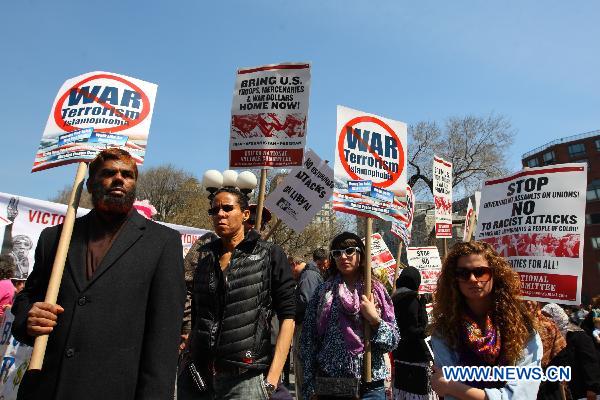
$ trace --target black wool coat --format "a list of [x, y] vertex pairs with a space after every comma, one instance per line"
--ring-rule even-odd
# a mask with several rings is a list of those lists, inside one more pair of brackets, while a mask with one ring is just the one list
[[[41, 374], [26, 373], [20, 387], [18, 400], [42, 400], [144, 400], [173, 398], [180, 329], [185, 298], [184, 274], [180, 233], [148, 220], [133, 210], [120, 233], [90, 280], [86, 278], [86, 257], [89, 214], [76, 220], [57, 302], [66, 311], [59, 315], [57, 324], [50, 336]], [[15, 316], [13, 333], [17, 340], [32, 345], [34, 340], [26, 332], [27, 313], [35, 302], [43, 302], [62, 225], [44, 229], [39, 239], [35, 254], [35, 265], [23, 291], [17, 295], [12, 309]]]

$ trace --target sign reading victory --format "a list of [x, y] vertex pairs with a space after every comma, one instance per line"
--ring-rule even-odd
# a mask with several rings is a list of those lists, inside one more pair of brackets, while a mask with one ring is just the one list
[[[356, 215], [396, 221], [403, 220], [404, 211], [397, 197], [403, 201], [406, 194], [406, 145], [407, 129], [405, 123], [396, 121], [344, 107], [338, 105], [335, 168], [335, 176], [342, 184], [334, 190], [334, 209]], [[360, 181], [369, 181], [370, 190], [364, 192], [357, 190]]]
[[280, 64], [238, 69], [233, 97], [230, 138], [230, 168], [301, 166], [303, 160], [303, 153], [306, 141], [308, 108], [310, 81], [310, 65], [306, 63], [286, 63]]
[[481, 194], [481, 208], [478, 215], [477, 238], [492, 245], [500, 255], [506, 258], [520, 275], [522, 291], [526, 298], [531, 300], [569, 304], [581, 304], [581, 295], [586, 196], [587, 164], [572, 163], [548, 166], [528, 169], [504, 178], [486, 181]]
[[92, 72], [67, 80], [61, 87], [55, 99], [36, 155], [32, 172], [38, 171], [66, 164], [92, 160], [101, 150], [111, 147], [119, 147], [129, 152], [139, 165], [143, 163], [158, 85], [133, 78], [108, 72]]

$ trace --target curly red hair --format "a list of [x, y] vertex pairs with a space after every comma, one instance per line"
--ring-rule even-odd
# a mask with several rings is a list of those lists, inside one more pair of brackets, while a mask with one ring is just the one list
[[526, 305], [521, 299], [521, 289], [519, 276], [505, 259], [497, 254], [491, 246], [484, 242], [457, 242], [444, 260], [434, 296], [432, 316], [433, 320], [432, 325], [434, 333], [444, 339], [451, 348], [456, 349], [458, 344], [459, 334], [459, 328], [467, 305], [459, 288], [455, 273], [459, 258], [475, 254], [483, 256], [487, 261], [493, 272], [493, 285], [492, 292], [494, 308], [492, 312], [493, 317], [502, 339], [502, 351], [503, 357], [510, 365], [514, 365], [521, 357], [523, 351], [537, 326], [536, 318], [531, 314]]

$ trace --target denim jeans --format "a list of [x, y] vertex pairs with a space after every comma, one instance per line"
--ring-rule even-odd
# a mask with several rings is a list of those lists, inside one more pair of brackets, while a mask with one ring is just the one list
[[[369, 384], [361, 384], [361, 393], [360, 400], [385, 400], [385, 392], [384, 381], [383, 380], [379, 381], [376, 381]], [[340, 397], [328, 396], [318, 396], [318, 400], [341, 400], [345, 398]]]
[[240, 376], [233, 376], [213, 377], [209, 383], [207, 392], [199, 393], [191, 381], [184, 379], [178, 380], [177, 385], [177, 400], [214, 400], [218, 399], [231, 400], [237, 399], [260, 400], [267, 400], [267, 394], [263, 384], [263, 374], [247, 373]]

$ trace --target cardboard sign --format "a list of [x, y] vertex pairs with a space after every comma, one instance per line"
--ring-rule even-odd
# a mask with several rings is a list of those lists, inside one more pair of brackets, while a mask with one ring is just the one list
[[302, 166], [293, 169], [289, 174], [266, 199], [265, 206], [289, 227], [299, 234], [308, 225], [331, 197], [334, 185], [333, 176], [333, 171], [326, 161], [322, 160], [314, 151], [309, 149], [306, 154], [306, 158]]
[[394, 273], [396, 262], [393, 256], [382, 237], [378, 232], [371, 235], [371, 250], [372, 270], [379, 280], [385, 283], [387, 281], [391, 286], [393, 283]]
[[[394, 221], [403, 220], [403, 212], [398, 201], [393, 201], [389, 192], [403, 200], [406, 195], [406, 124], [396, 121], [344, 107], [337, 106], [337, 120], [335, 170], [335, 178], [340, 180], [340, 185], [334, 189], [334, 209], [340, 211], [362, 216]], [[358, 193], [352, 189], [357, 181], [370, 181], [373, 189], [368, 193]]]
[[112, 147], [118, 147], [129, 152], [138, 164], [143, 164], [153, 111], [157, 88], [155, 84], [122, 75], [106, 72], [92, 72], [67, 80], [61, 87], [54, 101], [35, 159], [32, 172], [38, 171], [66, 164], [92, 160], [101, 150]]
[[238, 69], [233, 97], [230, 139], [230, 168], [279, 167], [298, 166], [302, 164], [307, 131], [307, 121], [310, 81], [310, 65], [306, 63], [284, 63], [251, 68]]
[[[42, 230], [47, 227], [63, 223], [67, 205], [4, 193], [0, 193], [0, 215], [10, 220], [12, 224], [0, 229], [2, 241], [1, 254], [9, 254], [13, 259], [17, 267], [17, 277], [25, 279], [33, 268], [35, 247]], [[209, 231], [196, 228], [173, 224], [158, 222], [180, 232], [182, 241], [184, 257], [196, 239]], [[77, 218], [87, 214], [90, 210], [80, 207], [77, 211]]]
[[407, 250], [408, 265], [416, 268], [420, 271], [421, 277], [421, 284], [419, 288], [419, 293], [435, 293], [438, 278], [441, 271], [442, 264], [437, 247], [433, 246], [427, 247], [408, 247]]
[[435, 207], [435, 222], [436, 238], [452, 238], [452, 164], [434, 155], [433, 168], [433, 191]]
[[407, 191], [406, 200], [404, 208], [406, 209], [405, 219], [404, 224], [402, 221], [398, 222], [393, 222], [391, 228], [391, 233], [400, 238], [402, 241], [405, 247], [408, 247], [411, 239], [412, 231], [412, 226], [414, 214], [415, 201], [414, 194], [411, 188], [407, 184]]
[[483, 187], [481, 198], [481, 206], [477, 228], [477, 238], [492, 245], [500, 255], [506, 258], [520, 275], [522, 290], [525, 298], [532, 300], [568, 304], [580, 304], [583, 266], [583, 252], [585, 220], [587, 165], [578, 163], [547, 166], [529, 169], [504, 178], [486, 181]]

